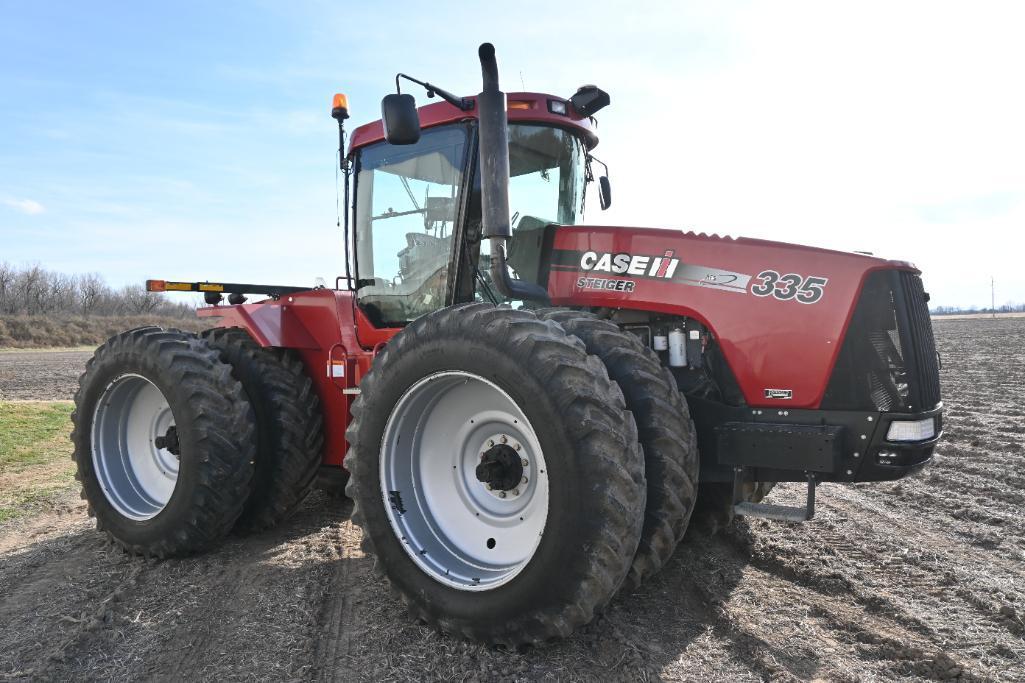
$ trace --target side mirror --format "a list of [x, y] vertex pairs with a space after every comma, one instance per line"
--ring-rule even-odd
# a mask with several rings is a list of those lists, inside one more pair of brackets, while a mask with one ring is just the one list
[[579, 88], [575, 94], [569, 98], [573, 107], [580, 116], [585, 117], [589, 117], [601, 109], [610, 104], [610, 96], [599, 88], [592, 85], [586, 85]]
[[390, 145], [405, 145], [414, 144], [419, 141], [421, 132], [419, 120], [414, 97], [408, 94], [389, 94], [382, 99], [382, 118], [385, 138]]
[[603, 175], [599, 177], [599, 198], [600, 206], [603, 211], [608, 209], [611, 205], [611, 186], [608, 177]]

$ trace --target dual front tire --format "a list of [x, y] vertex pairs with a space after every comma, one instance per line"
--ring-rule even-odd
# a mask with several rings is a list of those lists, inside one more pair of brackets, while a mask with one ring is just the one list
[[[657, 451], [658, 434], [639, 437], [637, 415], [602, 358], [590, 352], [586, 339], [569, 332], [567, 319], [481, 304], [466, 304], [443, 309], [414, 321], [388, 343], [362, 381], [347, 436], [351, 448], [345, 463], [351, 474], [347, 493], [357, 502], [352, 520], [363, 528], [363, 546], [402, 597], [413, 616], [452, 634], [511, 647], [563, 637], [592, 620], [633, 573], [638, 581], [658, 569], [681, 536], [692, 501], [692, 481], [686, 480], [674, 519], [650, 524], [645, 512], [652, 490], [646, 478], [645, 442]], [[661, 495], [667, 475], [656, 467], [656, 517], [671, 509]]]

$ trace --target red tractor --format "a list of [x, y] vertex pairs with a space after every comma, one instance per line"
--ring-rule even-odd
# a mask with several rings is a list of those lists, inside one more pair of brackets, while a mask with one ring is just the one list
[[[461, 97], [400, 74], [443, 100], [418, 109], [408, 93], [385, 96], [382, 120], [356, 128], [345, 152], [346, 98], [335, 99], [345, 183], [346, 273], [334, 289], [149, 281], [151, 291], [203, 291], [220, 326], [199, 336], [155, 327], [126, 331], [99, 347], [80, 381], [73, 433], [78, 474], [98, 527], [129, 552], [161, 557], [206, 550], [231, 531], [269, 528], [297, 506], [317, 482], [346, 486], [365, 545], [414, 615], [452, 634], [513, 646], [564, 636], [590, 621], [625, 581], [636, 585], [662, 568], [694, 518], [729, 520], [735, 513], [801, 522], [812, 517], [817, 483], [893, 480], [927, 465], [942, 429], [937, 355], [920, 274], [910, 263], [774, 242], [658, 229], [599, 227], [581, 224], [585, 193], [596, 182], [603, 209], [611, 200], [608, 178], [595, 176], [593, 113], [610, 102], [607, 93], [588, 85], [569, 98], [500, 91], [493, 47], [480, 47], [484, 89], [475, 97]], [[774, 482], [806, 482], [806, 505], [787, 507], [760, 502]]]

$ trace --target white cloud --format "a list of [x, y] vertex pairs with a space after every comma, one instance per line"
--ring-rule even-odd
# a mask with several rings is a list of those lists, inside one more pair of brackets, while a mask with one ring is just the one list
[[9, 207], [28, 215], [37, 215], [46, 211], [45, 207], [40, 203], [34, 200], [28, 199], [5, 199], [0, 202]]

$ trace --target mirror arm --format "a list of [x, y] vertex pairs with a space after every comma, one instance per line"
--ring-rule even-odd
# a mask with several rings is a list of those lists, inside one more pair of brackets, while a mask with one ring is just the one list
[[609, 169], [607, 165], [602, 161], [596, 157], [592, 155], [588, 154], [587, 156], [587, 160], [596, 162], [603, 166], [605, 170], [605, 175], [608, 176], [609, 174]]
[[401, 93], [398, 79], [402, 78], [422, 86], [427, 90], [427, 94], [429, 98], [436, 95], [450, 104], [464, 111], [468, 111], [474, 109], [474, 103], [472, 99], [463, 97], [458, 97], [434, 85], [409, 76], [403, 73], [398, 73], [395, 79], [397, 92]]

